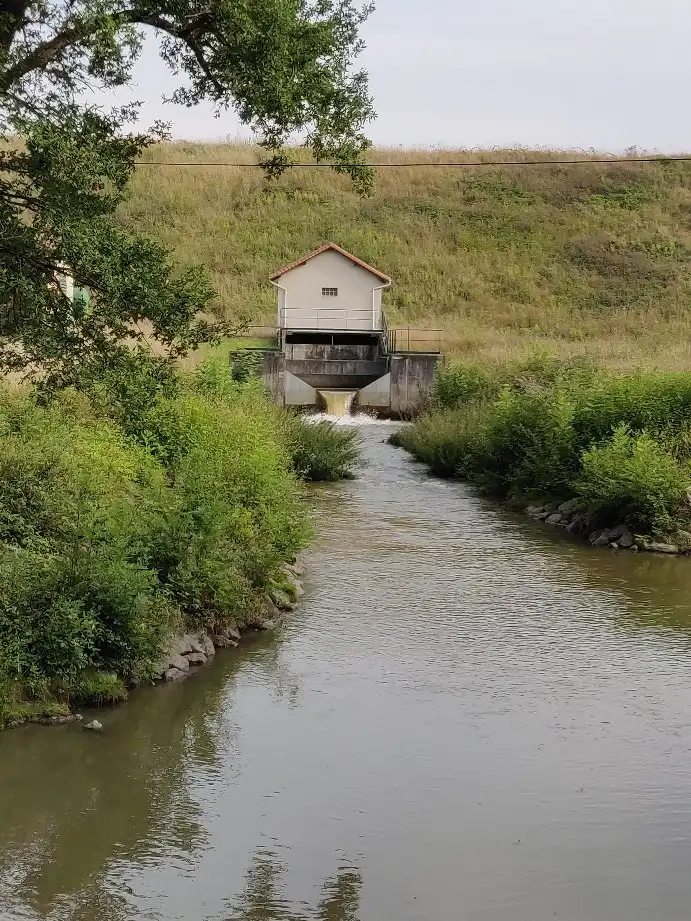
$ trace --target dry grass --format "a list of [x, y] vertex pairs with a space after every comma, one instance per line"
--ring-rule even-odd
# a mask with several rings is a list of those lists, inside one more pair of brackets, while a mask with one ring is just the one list
[[[440, 327], [448, 354], [495, 364], [522, 357], [539, 346], [562, 356], [584, 353], [612, 367], [646, 366], [674, 369], [691, 369], [691, 321], [688, 308], [691, 294], [691, 164], [594, 164], [585, 155], [579, 167], [490, 167], [468, 170], [409, 168], [379, 171], [374, 196], [363, 200], [354, 193], [348, 180], [329, 171], [294, 171], [269, 184], [259, 170], [223, 167], [140, 167], [122, 215], [125, 222], [171, 246], [182, 261], [206, 263], [218, 292], [216, 312], [225, 316], [250, 315], [257, 324], [272, 322], [275, 294], [265, 279], [275, 268], [331, 239], [392, 275], [395, 284], [385, 303], [391, 325]], [[257, 162], [259, 153], [250, 146], [177, 143], [151, 149], [147, 159], [168, 162]], [[375, 162], [421, 162], [553, 158], [564, 154], [557, 151], [410, 151], [374, 150]]]

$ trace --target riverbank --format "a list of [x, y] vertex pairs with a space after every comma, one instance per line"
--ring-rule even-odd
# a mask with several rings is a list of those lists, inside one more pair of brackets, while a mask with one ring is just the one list
[[615, 376], [581, 362], [571, 364], [537, 356], [530, 362], [496, 371], [454, 364], [440, 373], [432, 407], [422, 418], [393, 435], [391, 442], [406, 449], [438, 476], [461, 478], [481, 488], [485, 493], [526, 511], [531, 517], [564, 527], [595, 545], [683, 554], [691, 549], [691, 375], [644, 372]]
[[166, 379], [162, 388], [139, 363], [129, 381], [122, 368], [99, 380], [89, 393], [63, 392], [46, 404], [31, 392], [0, 391], [0, 727], [33, 720], [59, 722], [78, 709], [123, 701], [132, 687], [165, 678], [178, 679], [211, 657], [211, 645], [230, 645], [238, 632], [273, 624], [277, 610], [292, 605], [300, 589], [294, 563], [313, 533], [303, 488], [305, 480], [348, 477], [358, 462], [356, 434], [307, 425], [272, 404], [255, 381], [237, 382], [224, 366], [206, 365], [193, 375]]

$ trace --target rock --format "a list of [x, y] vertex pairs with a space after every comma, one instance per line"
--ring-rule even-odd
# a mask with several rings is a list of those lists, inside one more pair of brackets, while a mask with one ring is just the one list
[[174, 654], [168, 657], [168, 669], [175, 668], [183, 672], [189, 671], [189, 662], [186, 656]]
[[608, 532], [610, 541], [617, 541], [626, 534], [630, 532], [627, 526], [623, 524], [621, 524], [609, 530]]
[[239, 646], [237, 642], [224, 635], [216, 634], [212, 636], [212, 640], [216, 648], [230, 648]]
[[209, 658], [213, 657], [215, 654], [215, 648], [210, 636], [206, 634], [202, 634], [199, 638], [199, 644], [201, 647], [201, 652]]
[[556, 525], [560, 524], [563, 520], [563, 516], [560, 512], [556, 512], [549, 515], [546, 519], [546, 524]]
[[304, 576], [306, 571], [306, 566], [304, 560], [298, 556], [292, 563], [286, 564], [285, 569], [288, 571], [293, 573], [299, 577]]
[[566, 527], [567, 531], [572, 534], [579, 534], [586, 530], [587, 525], [587, 521], [584, 515], [578, 513], [568, 524]]
[[103, 729], [103, 725], [97, 720], [95, 719], [90, 722], [84, 725], [84, 730], [96, 731], [100, 731]]
[[545, 510], [544, 506], [536, 506], [532, 505], [525, 508], [525, 514], [531, 517], [536, 517], [546, 511]]
[[237, 627], [233, 625], [230, 625], [225, 628], [223, 632], [229, 639], [239, 642], [242, 638], [241, 633]]
[[270, 598], [267, 598], [264, 603], [263, 608], [263, 612], [266, 618], [277, 621], [280, 620], [281, 614], [279, 609]]
[[656, 542], [646, 542], [642, 548], [648, 551], [665, 554], [674, 555], [679, 553], [679, 549], [676, 545]]
[[547, 510], [543, 510], [543, 511], [533, 516], [535, 520], [540, 521], [544, 521], [550, 516], [551, 512]]
[[621, 549], [630, 549], [634, 547], [635, 543], [635, 539], [632, 533], [627, 530], [620, 537], [617, 542], [617, 546]]
[[191, 636], [185, 635], [176, 642], [172, 651], [171, 652], [171, 662], [173, 656], [176, 655], [184, 656], [195, 651]]
[[186, 677], [189, 671], [189, 663], [188, 668], [184, 671], [175, 667], [172, 667], [166, 670], [163, 676], [166, 682], [170, 682], [180, 680]]
[[202, 654], [206, 656], [213, 656], [215, 650], [212, 642], [207, 634], [202, 634], [198, 635], [186, 635], [184, 638], [190, 648], [190, 652], [183, 654], [188, 657], [191, 654]]
[[574, 498], [561, 503], [558, 507], [558, 511], [564, 514], [568, 515], [580, 510], [581, 500], [577, 498]]
[[272, 587], [269, 591], [269, 595], [271, 600], [279, 610], [286, 611], [294, 610], [295, 605], [288, 593], [276, 587]]
[[592, 533], [589, 539], [592, 546], [597, 547], [601, 547], [608, 546], [611, 542], [609, 529], [605, 529]]
[[37, 722], [43, 725], [63, 725], [74, 721], [74, 717], [70, 714], [58, 714], [41, 718]]
[[190, 666], [201, 666], [207, 664], [207, 657], [204, 653], [200, 652], [191, 652], [186, 658]]

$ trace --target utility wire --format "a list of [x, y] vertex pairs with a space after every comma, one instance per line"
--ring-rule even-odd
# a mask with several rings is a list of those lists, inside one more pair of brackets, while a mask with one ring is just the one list
[[[597, 164], [613, 164], [691, 162], [691, 155], [686, 156], [659, 156], [616, 158], [587, 158], [576, 160], [532, 160], [449, 162], [369, 163], [361, 164], [303, 163], [286, 164], [286, 169], [331, 169], [337, 166], [343, 169], [365, 166], [372, 169], [443, 168], [479, 168], [537, 166], [579, 166]], [[195, 162], [138, 161], [136, 167], [198, 167], [209, 168], [216, 167], [243, 168], [263, 168], [263, 163]]]

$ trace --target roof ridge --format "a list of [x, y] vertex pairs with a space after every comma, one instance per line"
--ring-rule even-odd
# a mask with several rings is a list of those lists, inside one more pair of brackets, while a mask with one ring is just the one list
[[323, 244], [316, 249], [291, 263], [286, 265], [270, 276], [270, 280], [274, 281], [291, 271], [300, 267], [312, 259], [330, 250], [339, 253], [375, 276], [379, 278], [387, 284], [391, 284], [391, 279], [389, 276], [360, 259], [337, 244], [333, 242], [328, 242]]

